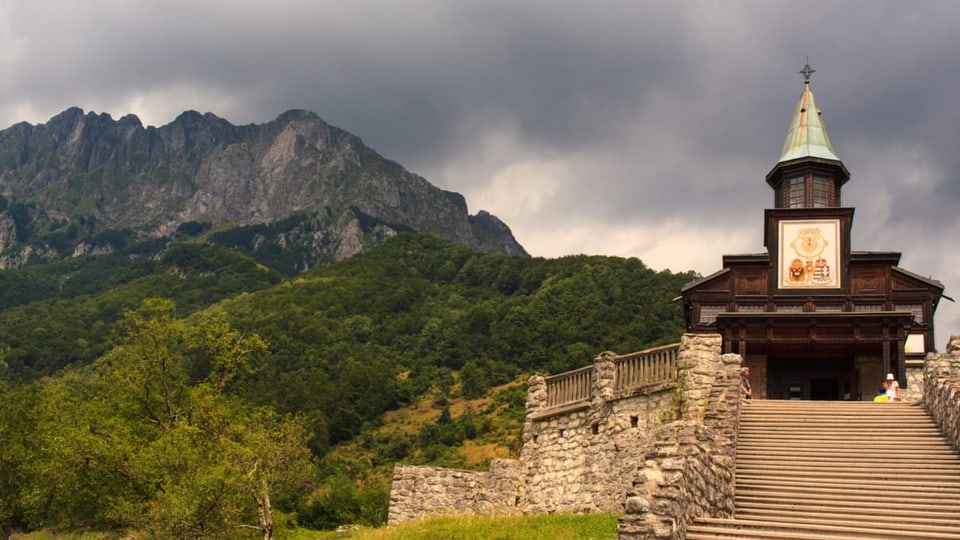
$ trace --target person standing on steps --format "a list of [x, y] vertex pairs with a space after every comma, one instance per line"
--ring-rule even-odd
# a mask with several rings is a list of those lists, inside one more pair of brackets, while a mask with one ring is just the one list
[[741, 369], [741, 386], [742, 394], [745, 399], [752, 399], [752, 390], [749, 379], [750, 370], [748, 366]]

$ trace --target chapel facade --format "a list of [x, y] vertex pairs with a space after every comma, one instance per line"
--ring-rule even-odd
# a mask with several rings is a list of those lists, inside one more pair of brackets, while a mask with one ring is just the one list
[[774, 195], [774, 206], [765, 210], [763, 236], [766, 253], [723, 256], [722, 270], [685, 286], [681, 293], [688, 332], [721, 334], [724, 352], [741, 354], [750, 370], [756, 399], [872, 400], [885, 374], [893, 372], [902, 386], [908, 387], [908, 371], [921, 365], [927, 352], [934, 350], [934, 315], [944, 290], [942, 283], [899, 268], [900, 253], [853, 251], [850, 242], [854, 210], [841, 205], [841, 189], [851, 176], [832, 147], [810, 86], [810, 65], [803, 68], [804, 88], [792, 117], [780, 158], [765, 178]]

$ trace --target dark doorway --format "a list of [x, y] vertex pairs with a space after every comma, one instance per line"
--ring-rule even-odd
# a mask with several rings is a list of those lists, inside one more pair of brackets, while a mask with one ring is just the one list
[[833, 379], [815, 378], [810, 380], [810, 400], [840, 400], [838, 379]]
[[767, 395], [768, 399], [840, 400], [858, 398], [854, 396], [847, 396], [851, 391], [850, 381], [855, 380], [856, 373], [852, 356], [832, 356], [828, 357], [804, 356], [770, 355], [767, 359]]

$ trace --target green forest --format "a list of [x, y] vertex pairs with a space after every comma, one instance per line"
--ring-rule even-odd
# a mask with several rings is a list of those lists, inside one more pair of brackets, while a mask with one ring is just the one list
[[[461, 450], [469, 445], [517, 450], [526, 391], [525, 377], [532, 373], [557, 373], [585, 365], [600, 351], [628, 352], [677, 341], [684, 329], [679, 290], [698, 275], [650, 270], [638, 259], [581, 255], [550, 259], [483, 254], [428, 234], [401, 233], [373, 251], [290, 278], [244, 253], [187, 239], [168, 244], [128, 244], [112, 253], [0, 271], [0, 533], [41, 530], [136, 532], [140, 538], [265, 538], [291, 527], [329, 529], [346, 524], [380, 525], [386, 521], [391, 466], [397, 462], [483, 467], [484, 459], [466, 460]], [[431, 412], [402, 428], [390, 427], [390, 417], [423, 406]]]

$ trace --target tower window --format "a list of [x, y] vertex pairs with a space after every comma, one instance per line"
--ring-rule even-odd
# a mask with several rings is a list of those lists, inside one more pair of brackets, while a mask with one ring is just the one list
[[821, 208], [830, 207], [830, 197], [832, 189], [832, 183], [830, 179], [822, 177], [813, 177], [813, 208]]
[[784, 193], [785, 197], [785, 206], [788, 208], [799, 208], [804, 206], [805, 184], [803, 177], [794, 177], [786, 180]]

